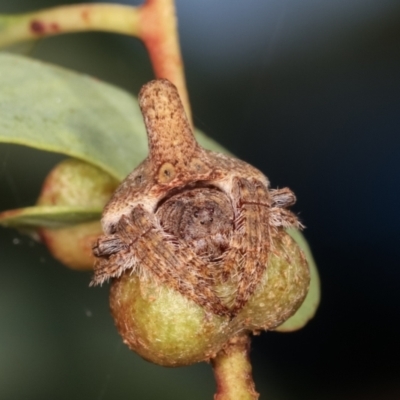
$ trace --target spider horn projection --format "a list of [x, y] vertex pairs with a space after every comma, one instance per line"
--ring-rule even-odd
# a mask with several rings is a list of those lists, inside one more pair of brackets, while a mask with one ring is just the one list
[[162, 164], [169, 163], [176, 168], [184, 168], [193, 153], [198, 147], [189, 122], [186, 115], [176, 87], [166, 79], [160, 79], [144, 85], [139, 94], [139, 104], [143, 115], [146, 128], [148, 134], [149, 148], [149, 157], [156, 170]]

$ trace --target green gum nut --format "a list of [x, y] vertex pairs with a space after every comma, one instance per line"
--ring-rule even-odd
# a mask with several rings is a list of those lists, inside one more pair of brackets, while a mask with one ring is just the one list
[[310, 279], [309, 269], [304, 255], [297, 244], [283, 229], [272, 237], [272, 244], [267, 268], [256, 290], [244, 307], [235, 318], [221, 317], [206, 311], [196, 304], [170, 288], [157, 285], [150, 280], [141, 278], [129, 271], [119, 278], [113, 281], [110, 294], [110, 306], [117, 327], [125, 343], [146, 360], [160, 365], [173, 367], [187, 365], [208, 360], [226, 346], [229, 340], [242, 333], [275, 329], [295, 313], [305, 299], [308, 290]]
[[56, 206], [70, 207], [72, 211], [75, 207], [87, 208], [88, 214], [93, 215], [97, 209], [98, 220], [54, 228], [40, 228], [38, 233], [41, 239], [46, 245], [53, 256], [65, 265], [73, 269], [82, 270], [92, 269], [94, 261], [92, 253], [92, 244], [102, 233], [100, 221], [100, 212], [118, 185], [117, 181], [109, 175], [93, 165], [74, 159], [66, 159], [55, 166], [45, 179], [37, 202], [38, 206]]

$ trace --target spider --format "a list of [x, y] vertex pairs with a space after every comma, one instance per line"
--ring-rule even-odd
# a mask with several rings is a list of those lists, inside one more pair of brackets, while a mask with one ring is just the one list
[[[149, 156], [124, 180], [106, 206], [102, 218], [103, 234], [92, 248], [96, 258], [91, 285], [99, 285], [112, 278], [117, 278], [127, 271], [168, 286], [212, 313], [233, 318], [239, 313], [255, 290], [268, 265], [268, 257], [273, 248], [271, 236], [284, 227], [303, 227], [295, 215], [287, 209], [296, 202], [294, 194], [287, 188], [276, 190], [269, 189], [269, 180], [258, 170], [245, 162], [230, 156], [206, 150], [199, 146], [195, 139], [175, 86], [167, 80], [154, 80], [145, 85], [139, 93], [139, 104], [143, 115], [149, 142]], [[220, 291], [226, 282], [231, 289], [227, 294]]]

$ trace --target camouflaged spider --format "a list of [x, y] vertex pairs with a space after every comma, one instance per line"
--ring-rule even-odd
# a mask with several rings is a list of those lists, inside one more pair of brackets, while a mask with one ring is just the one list
[[[195, 139], [175, 86], [166, 80], [155, 80], [145, 85], [139, 95], [139, 102], [148, 134], [149, 155], [122, 183], [104, 209], [102, 220], [104, 235], [99, 238], [93, 248], [93, 252], [96, 257], [92, 285], [98, 285], [112, 278], [117, 278], [127, 271], [168, 286], [207, 310], [216, 314], [233, 318], [244, 306], [256, 288], [268, 264], [269, 253], [273, 251], [270, 238], [272, 231], [288, 227], [302, 228], [300, 222], [287, 208], [296, 202], [295, 196], [288, 188], [273, 190], [269, 189], [269, 181], [259, 170], [236, 158], [206, 150], [199, 146]], [[224, 292], [221, 288], [225, 282], [229, 282], [230, 291]]]

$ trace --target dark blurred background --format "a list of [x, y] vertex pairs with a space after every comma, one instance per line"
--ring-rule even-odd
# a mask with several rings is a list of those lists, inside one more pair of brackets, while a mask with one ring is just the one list
[[[177, 0], [183, 54], [196, 125], [241, 158], [254, 164], [269, 177], [274, 187], [291, 187], [299, 198], [295, 208], [308, 228], [305, 232], [314, 253], [322, 279], [322, 302], [316, 317], [301, 331], [289, 334], [265, 333], [254, 339], [252, 354], [256, 384], [262, 399], [279, 400], [400, 400], [400, 295], [399, 251], [400, 107], [400, 2], [396, 0], [216, 0], [191, 1]], [[35, 399], [212, 399], [214, 383], [210, 366], [203, 364], [177, 369], [168, 369], [149, 364], [124, 347], [116, 331], [108, 311], [107, 289], [88, 289], [89, 274], [70, 271], [52, 259], [43, 246], [12, 230], [0, 229], [0, 398], [6, 400]], [[88, 33], [48, 38], [26, 48], [27, 55], [92, 75], [136, 93], [141, 85], [153, 77], [146, 53], [138, 40], [110, 34]], [[0, 210], [34, 204], [45, 173], [62, 157], [16, 146], [0, 145]], [[22, 12], [65, 3], [52, 0], [1, 0], [0, 13]]]

